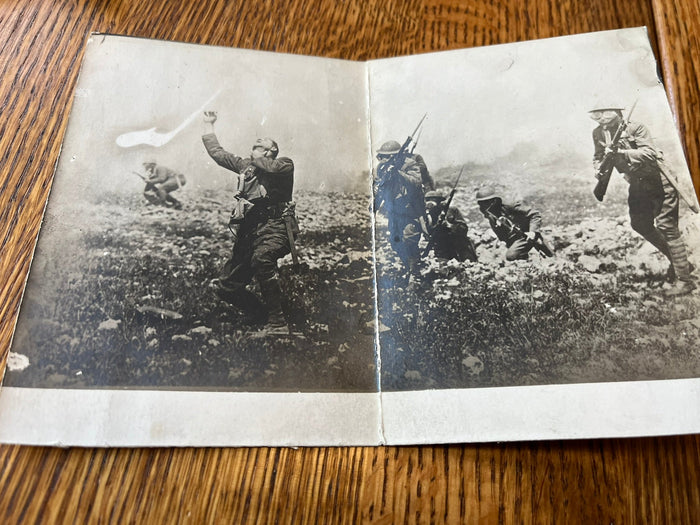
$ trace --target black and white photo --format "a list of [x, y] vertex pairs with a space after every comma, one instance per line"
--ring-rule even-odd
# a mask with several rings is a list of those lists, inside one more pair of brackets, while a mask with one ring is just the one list
[[688, 170], [645, 27], [362, 62], [193, 45], [97, 34], [89, 37], [72, 109], [23, 300], [0, 396], [0, 441], [94, 446], [369, 445], [672, 434], [699, 431], [700, 309], [700, 218]]

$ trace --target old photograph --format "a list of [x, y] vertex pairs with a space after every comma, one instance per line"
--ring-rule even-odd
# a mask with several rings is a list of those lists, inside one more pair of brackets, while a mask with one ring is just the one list
[[695, 269], [700, 263], [700, 235], [697, 202], [645, 28], [632, 29], [370, 62], [370, 73], [377, 255], [382, 391], [394, 391], [650, 380], [698, 377], [700, 360], [696, 342], [700, 332], [700, 296]]
[[700, 360], [696, 342], [700, 334], [700, 215], [688, 170], [645, 27], [362, 62], [213, 47], [96, 34], [89, 38], [73, 105], [20, 312], [0, 396], [0, 442], [97, 446], [240, 446], [363, 445], [654, 435], [697, 431]]
[[163, 42], [95, 34], [88, 43], [69, 124], [26, 291], [4, 382], [5, 387], [179, 389], [272, 392], [374, 392], [377, 388], [375, 360], [369, 177], [364, 64], [350, 62]]

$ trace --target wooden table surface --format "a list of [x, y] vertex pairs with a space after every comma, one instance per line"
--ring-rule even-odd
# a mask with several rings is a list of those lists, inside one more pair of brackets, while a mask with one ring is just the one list
[[[0, 446], [0, 523], [68, 522], [305, 523], [517, 523], [694, 523], [700, 514], [700, 440], [698, 436], [637, 439], [407, 447], [274, 449], [67, 449]], [[696, 188], [700, 186], [700, 6], [697, 0], [532, 0], [399, 1], [361, 0], [336, 1], [322, 0], [197, 1], [12, 0], [0, 2], [0, 152], [2, 156], [0, 203], [0, 357], [7, 354], [31, 254], [66, 126], [69, 107], [88, 33], [94, 31], [218, 45], [361, 60], [635, 26], [647, 25], [684, 142]]]

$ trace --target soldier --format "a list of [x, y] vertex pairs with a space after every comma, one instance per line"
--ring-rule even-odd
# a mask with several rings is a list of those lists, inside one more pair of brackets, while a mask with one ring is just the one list
[[148, 160], [142, 163], [146, 173], [144, 195], [149, 202], [156, 204], [172, 207], [178, 210], [182, 208], [181, 202], [174, 198], [170, 193], [179, 189], [186, 184], [186, 179], [184, 175], [166, 167], [159, 165], [153, 160]]
[[[425, 194], [426, 208], [433, 249], [436, 257], [442, 259], [456, 259], [461, 262], [468, 260], [473, 262], [477, 261], [475, 248], [468, 235], [468, 226], [462, 214], [456, 207], [452, 206], [446, 209], [447, 205], [444, 195], [438, 191], [430, 191]], [[440, 219], [444, 212], [444, 219]]]
[[[224, 150], [220, 145], [214, 131], [214, 124], [217, 119], [216, 112], [208, 111], [204, 113], [206, 133], [202, 137], [207, 152], [216, 163], [225, 168], [240, 174], [249, 181], [255, 179], [258, 196], [248, 195], [253, 206], [245, 213], [231, 257], [225, 264], [220, 276], [214, 283], [217, 295], [223, 300], [241, 309], [252, 323], [266, 322], [268, 333], [282, 335], [289, 332], [282, 308], [282, 292], [277, 275], [277, 260], [292, 251], [294, 238], [298, 231], [292, 198], [294, 179], [294, 166], [291, 159], [278, 156], [278, 145], [273, 139], [265, 138], [256, 140], [248, 157], [242, 158]], [[258, 281], [263, 301], [245, 287], [254, 278]]]
[[541, 215], [537, 210], [524, 206], [521, 202], [509, 203], [504, 202], [495, 192], [492, 188], [487, 187], [477, 190], [476, 199], [479, 205], [480, 210], [489, 221], [491, 227], [499, 239], [505, 242], [508, 249], [506, 253], [506, 260], [511, 261], [520, 259], [527, 260], [529, 251], [533, 248], [538, 246], [537, 242], [541, 221]]
[[422, 229], [421, 222], [425, 212], [425, 208], [420, 169], [415, 160], [409, 156], [396, 160], [396, 155], [401, 149], [401, 145], [395, 141], [390, 141], [383, 144], [377, 152], [378, 164], [375, 185], [375, 211], [383, 205], [389, 224], [390, 243], [404, 265], [410, 279], [419, 274], [420, 251], [418, 246]]
[[422, 156], [418, 154], [411, 153], [407, 155], [416, 163], [420, 172], [421, 178], [422, 187], [424, 192], [435, 191], [435, 185], [434, 180], [432, 177]]
[[[626, 123], [623, 119], [621, 106], [599, 106], [589, 112], [591, 118], [599, 124], [592, 132], [594, 147], [594, 168], [597, 174], [604, 158], [629, 182], [628, 205], [632, 228], [660, 251], [670, 261], [669, 274], [671, 280], [679, 279], [666, 295], [677, 296], [692, 292], [696, 288], [690, 276], [691, 268], [678, 225], [679, 215], [679, 195], [666, 176], [673, 176], [665, 170], [661, 153], [654, 145], [649, 130], [641, 123], [632, 122]], [[619, 126], [625, 126], [617, 143], [613, 145], [613, 139]]]

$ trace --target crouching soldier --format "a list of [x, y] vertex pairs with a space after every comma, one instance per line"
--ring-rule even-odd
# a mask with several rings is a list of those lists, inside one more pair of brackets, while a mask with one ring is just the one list
[[431, 232], [430, 243], [437, 258], [442, 259], [455, 259], [461, 262], [468, 260], [473, 262], [477, 262], [475, 247], [468, 235], [468, 226], [461, 212], [454, 206], [448, 206], [444, 195], [438, 191], [430, 191], [425, 194], [426, 207], [429, 231]]
[[161, 165], [159, 165], [153, 160], [149, 160], [143, 163], [146, 174], [144, 195], [150, 203], [179, 209], [183, 208], [181, 202], [173, 197], [170, 193], [179, 189], [186, 184], [186, 179], [183, 174]]
[[554, 254], [544, 243], [539, 232], [541, 224], [541, 213], [535, 209], [527, 207], [522, 202], [507, 203], [490, 188], [486, 187], [477, 191], [476, 197], [480, 210], [488, 220], [491, 227], [498, 239], [506, 243], [507, 248], [506, 257], [508, 261], [519, 260], [527, 260], [530, 249], [535, 248], [544, 256], [550, 257]]

